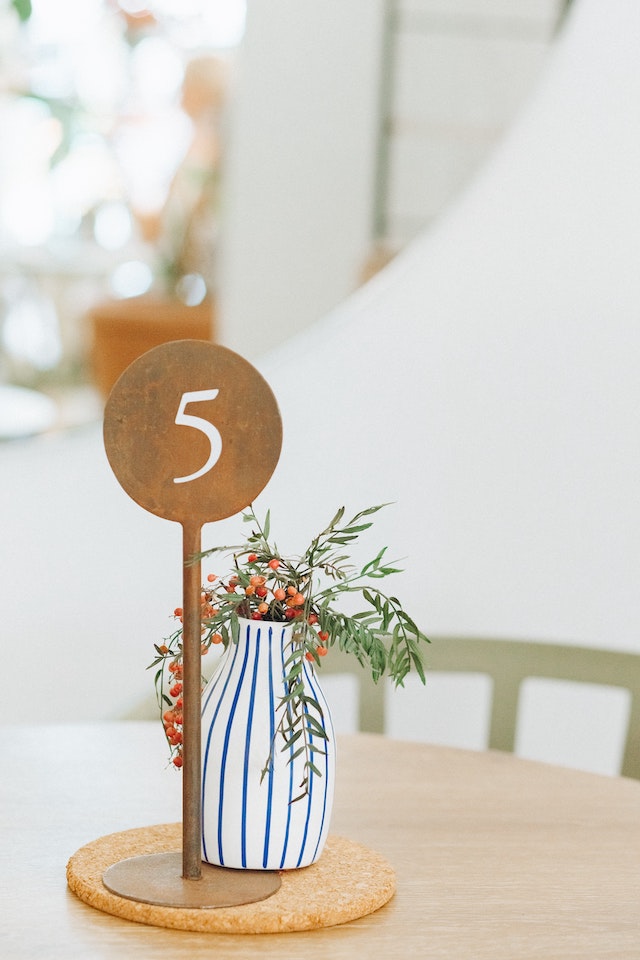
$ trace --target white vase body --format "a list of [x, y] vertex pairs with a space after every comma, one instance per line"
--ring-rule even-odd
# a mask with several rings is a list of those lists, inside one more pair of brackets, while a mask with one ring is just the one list
[[[327, 739], [310, 734], [310, 742], [323, 753], [313, 751], [311, 758], [322, 776], [309, 771], [308, 795], [298, 799], [304, 774], [304, 753], [294, 759], [290, 758], [302, 743], [302, 738], [288, 748], [277, 728], [282, 715], [281, 700], [285, 693], [286, 660], [292, 651], [292, 625], [241, 619], [238, 643], [230, 643], [220, 667], [205, 688], [202, 700], [202, 857], [205, 862], [232, 868], [280, 870], [307, 866], [319, 858], [327, 836], [333, 800], [335, 764], [335, 739], [329, 710], [311, 662], [302, 658], [305, 693], [321, 704], [322, 716], [309, 704], [307, 708], [326, 731]], [[263, 778], [262, 773], [271, 754], [272, 760]]]

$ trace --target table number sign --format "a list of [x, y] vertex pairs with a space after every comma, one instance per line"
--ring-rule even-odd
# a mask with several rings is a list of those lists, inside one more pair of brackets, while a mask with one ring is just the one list
[[183, 843], [181, 871], [173, 853], [139, 857], [113, 864], [102, 879], [110, 891], [126, 897], [160, 905], [190, 907], [227, 906], [263, 899], [281, 886], [278, 875], [262, 871], [245, 871], [231, 883], [230, 872], [201, 862], [200, 843], [201, 797], [200, 743], [201, 633], [200, 610], [201, 575], [200, 562], [202, 524], [231, 517], [249, 505], [265, 487], [278, 462], [282, 441], [282, 423], [276, 400], [268, 384], [251, 364], [227, 348], [203, 341], [185, 340], [159, 345], [132, 363], [116, 382], [105, 407], [104, 440], [108, 460], [121, 486], [135, 502], [157, 516], [181, 523], [183, 530], [183, 791]]

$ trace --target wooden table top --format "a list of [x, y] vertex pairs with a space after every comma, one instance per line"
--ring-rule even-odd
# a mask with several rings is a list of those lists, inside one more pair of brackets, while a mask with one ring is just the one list
[[376, 913], [355, 922], [315, 932], [256, 936], [189, 933], [145, 926], [112, 917], [81, 903], [65, 886], [66, 861], [79, 847], [105, 834], [139, 826], [181, 820], [180, 774], [165, 768], [164, 738], [154, 723], [35, 727], [5, 726], [0, 801], [2, 864], [0, 887], [0, 954], [4, 960], [55, 960], [170, 957], [277, 958], [281, 960], [414, 957], [459, 960], [640, 959], [640, 782], [561, 769], [492, 752], [477, 753], [362, 735], [341, 738], [333, 832], [365, 844], [385, 856], [396, 870], [398, 890], [391, 902]]

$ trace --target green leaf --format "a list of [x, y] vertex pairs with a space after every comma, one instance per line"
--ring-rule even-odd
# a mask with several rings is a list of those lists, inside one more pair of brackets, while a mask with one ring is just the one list
[[[315, 721], [313, 723], [309, 723], [310, 717], [307, 717], [307, 732], [311, 733], [314, 736], [316, 736], [323, 740], [328, 740], [328, 734], [320, 724]], [[311, 744], [308, 745], [311, 747]]]
[[391, 503], [384, 503], [378, 505], [367, 508], [361, 511], [353, 517], [349, 524], [357, 523], [361, 518], [366, 516], [370, 516], [387, 506]]
[[345, 507], [341, 506], [338, 510], [333, 518], [327, 527], [320, 535], [320, 537], [331, 532], [344, 515]]
[[31, 0], [11, 0], [11, 4], [17, 13], [21, 22], [26, 22], [31, 17], [32, 11], [32, 5]]
[[365, 564], [361, 571], [361, 577], [369, 575], [371, 570], [375, 570], [380, 563], [383, 556], [387, 549], [386, 545], [379, 552], [374, 559]]
[[358, 534], [368, 529], [373, 525], [372, 522], [369, 522], [364, 524], [358, 525], [350, 525], [342, 529], [342, 533], [347, 534]]
[[304, 731], [302, 729], [298, 729], [291, 737], [285, 739], [284, 746], [282, 747], [280, 752], [285, 752], [302, 736]]

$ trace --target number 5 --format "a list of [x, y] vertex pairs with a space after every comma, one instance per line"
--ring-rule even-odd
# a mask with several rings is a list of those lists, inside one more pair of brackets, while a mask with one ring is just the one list
[[193, 427], [206, 435], [210, 443], [210, 452], [207, 461], [199, 470], [188, 476], [174, 478], [174, 483], [180, 483], [192, 481], [202, 476], [214, 467], [222, 452], [222, 438], [216, 427], [209, 421], [197, 416], [186, 414], [185, 409], [189, 403], [215, 399], [219, 393], [218, 389], [183, 392], [175, 420], [175, 424]]

